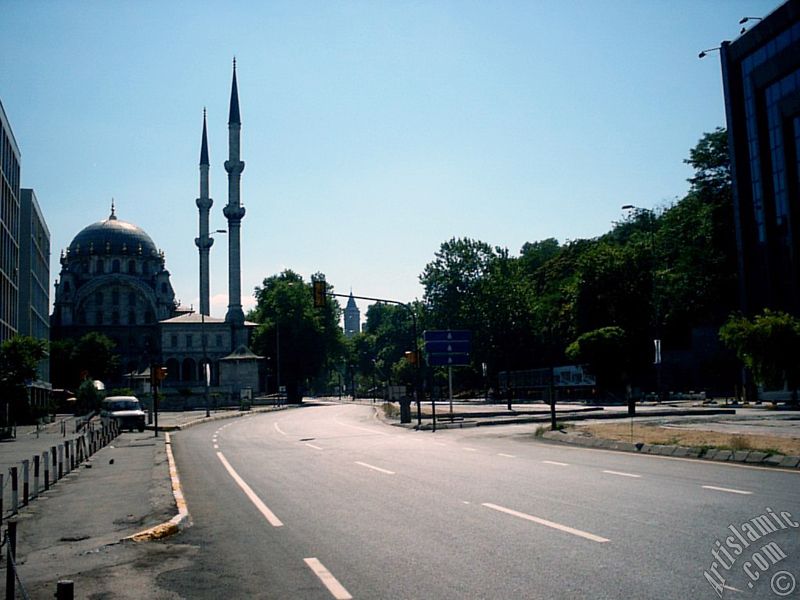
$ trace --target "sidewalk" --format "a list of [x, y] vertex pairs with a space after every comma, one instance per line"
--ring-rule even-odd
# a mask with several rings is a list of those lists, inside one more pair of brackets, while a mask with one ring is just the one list
[[[168, 430], [175, 430], [210, 420], [234, 418], [275, 409], [271, 407], [259, 407], [249, 411], [218, 411], [205, 418], [205, 411], [191, 411], [159, 414], [159, 436], [152, 430], [122, 434], [19, 511], [17, 517], [17, 558], [19, 576], [30, 598], [54, 598], [58, 580], [69, 579], [75, 581], [75, 597], [166, 598], [155, 581], [137, 577], [137, 570], [146, 566], [149, 572], [179, 568], [187, 559], [187, 549], [138, 544], [126, 538], [169, 521], [177, 513], [165, 443]], [[0, 444], [0, 464], [7, 465], [55, 444], [55, 433], [21, 438], [19, 429], [17, 440]]]

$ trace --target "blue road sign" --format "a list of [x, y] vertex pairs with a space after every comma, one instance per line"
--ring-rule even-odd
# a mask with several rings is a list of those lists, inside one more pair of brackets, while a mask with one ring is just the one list
[[423, 335], [425, 342], [436, 341], [471, 341], [472, 333], [470, 330], [430, 330], [423, 332]]
[[468, 353], [454, 353], [452, 354], [429, 354], [428, 359], [428, 364], [431, 366], [468, 366], [470, 363], [470, 357]]
[[436, 354], [469, 353], [471, 349], [471, 345], [469, 341], [460, 340], [456, 341], [426, 341], [425, 346], [426, 352], [430, 354]]

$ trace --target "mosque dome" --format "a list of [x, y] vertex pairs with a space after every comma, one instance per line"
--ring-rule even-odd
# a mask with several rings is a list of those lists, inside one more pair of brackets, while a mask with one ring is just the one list
[[86, 227], [77, 234], [69, 246], [69, 255], [102, 254], [152, 256], [158, 254], [156, 246], [152, 239], [146, 232], [136, 225], [117, 219], [113, 206], [108, 219], [94, 223]]

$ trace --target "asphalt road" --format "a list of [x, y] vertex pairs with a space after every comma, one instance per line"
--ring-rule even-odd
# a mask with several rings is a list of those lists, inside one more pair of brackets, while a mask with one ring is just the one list
[[[718, 598], [711, 579], [726, 598], [777, 598], [800, 576], [800, 473], [562, 446], [534, 440], [531, 425], [419, 432], [383, 425], [368, 406], [322, 405], [197, 426], [173, 436], [173, 447], [193, 524], [174, 541], [197, 549], [190, 567], [160, 575], [159, 585], [187, 598], [408, 598], [441, 599], [486, 598]], [[766, 515], [775, 530], [757, 534], [746, 546], [740, 542], [759, 516]]]

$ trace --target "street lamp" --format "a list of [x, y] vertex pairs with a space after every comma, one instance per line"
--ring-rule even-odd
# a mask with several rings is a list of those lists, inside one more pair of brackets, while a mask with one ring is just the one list
[[703, 59], [709, 52], [722, 50], [721, 49], [721, 47], [715, 47], [713, 48], [705, 49], [698, 54], [698, 58]]
[[[656, 389], [657, 397], [660, 401], [661, 395], [661, 351], [659, 302], [656, 296], [656, 285], [657, 281], [655, 265], [656, 260], [655, 249], [655, 212], [651, 209], [642, 208], [629, 204], [621, 206], [621, 210], [635, 211], [636, 213], [647, 214], [649, 223], [649, 240], [651, 279], [651, 297], [653, 305], [654, 319], [653, 324], [654, 340], [654, 364], [656, 368]], [[629, 416], [635, 416], [635, 404], [631, 399], [629, 402]]]
[[[210, 402], [209, 397], [210, 375], [211, 375], [209, 362], [207, 354], [207, 337], [205, 331], [205, 315], [201, 309], [201, 336], [203, 356], [202, 367], [204, 386], [204, 396], [206, 412], [206, 418], [210, 417]], [[216, 233], [223, 234], [227, 233], [227, 231], [223, 229], [219, 229], [208, 233], [204, 237], [209, 238]]]

